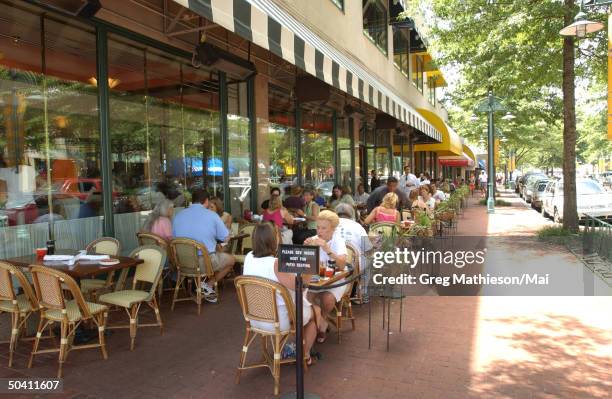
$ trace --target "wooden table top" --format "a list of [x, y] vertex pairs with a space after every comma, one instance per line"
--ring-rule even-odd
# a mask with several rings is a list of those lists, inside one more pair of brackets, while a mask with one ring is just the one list
[[349, 270], [345, 270], [341, 272], [337, 272], [334, 276], [330, 277], [319, 277], [319, 281], [312, 281], [308, 282], [308, 287], [323, 287], [331, 285], [349, 276], [352, 272]]
[[[76, 279], [80, 279], [86, 277], [105, 273], [116, 270], [132, 267], [144, 262], [142, 259], [133, 258], [121, 256], [111, 256], [111, 258], [120, 260], [118, 264], [112, 265], [102, 265], [95, 261], [80, 261], [71, 266], [61, 262], [53, 261], [45, 261], [38, 259], [36, 254], [7, 259], [3, 260], [17, 267], [28, 268], [33, 265], [46, 266], [63, 272]], [[76, 254], [78, 251], [62, 250], [58, 250], [56, 254]]]

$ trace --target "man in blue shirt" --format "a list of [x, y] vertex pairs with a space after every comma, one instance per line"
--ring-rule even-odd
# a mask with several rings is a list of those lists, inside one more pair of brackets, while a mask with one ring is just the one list
[[[216, 251], [218, 242], [223, 242], [229, 240], [229, 233], [223, 222], [217, 213], [208, 209], [209, 197], [208, 193], [202, 189], [196, 189], [192, 194], [192, 204], [187, 208], [177, 213], [173, 221], [173, 235], [176, 239], [180, 237], [189, 238], [198, 241], [204, 244], [209, 254], [213, 269], [215, 273], [213, 278], [202, 282], [201, 287], [204, 292], [204, 298], [210, 302], [217, 302], [217, 297], [214, 288], [215, 283], [223, 278], [234, 267], [235, 259], [232, 255], [225, 253]], [[204, 266], [203, 258], [200, 256], [200, 264], [203, 270]]]

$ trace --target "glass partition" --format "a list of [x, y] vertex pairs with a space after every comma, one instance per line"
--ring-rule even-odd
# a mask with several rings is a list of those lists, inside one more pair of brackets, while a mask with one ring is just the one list
[[49, 18], [29, 9], [0, 4], [0, 15], [4, 16], [0, 29], [0, 146], [0, 258], [31, 254], [35, 248], [43, 246], [50, 237], [55, 238], [57, 248], [81, 249], [90, 241], [100, 236], [102, 225], [102, 188], [101, 184], [96, 75], [95, 35], [92, 29], [74, 22]]
[[311, 112], [304, 112], [302, 118], [301, 152], [302, 156], [302, 177], [304, 185], [311, 186], [320, 189], [321, 195], [326, 196], [330, 196], [334, 181], [335, 173], [333, 163], [333, 148], [331, 115], [322, 114], [318, 114]]
[[242, 216], [244, 209], [250, 209], [251, 187], [250, 154], [250, 137], [249, 122], [247, 106], [248, 99], [246, 82], [240, 82], [228, 85], [228, 123], [229, 189], [231, 213], [234, 217]]
[[163, 199], [171, 200], [177, 210], [189, 205], [191, 189], [201, 187], [208, 189], [211, 195], [222, 197], [222, 163], [218, 105], [218, 83], [216, 75], [204, 69], [193, 68], [189, 62], [113, 35], [109, 39], [109, 68], [111, 155], [113, 170], [113, 184], [115, 231], [116, 236], [123, 244], [124, 251], [129, 251], [137, 245], [136, 233], [142, 229], [151, 210]]

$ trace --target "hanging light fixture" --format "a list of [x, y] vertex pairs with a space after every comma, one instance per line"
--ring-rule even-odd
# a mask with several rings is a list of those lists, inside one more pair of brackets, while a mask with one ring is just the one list
[[568, 26], [563, 28], [559, 33], [563, 36], [574, 36], [580, 39], [585, 38], [587, 34], [596, 32], [604, 28], [603, 24], [599, 22], [590, 21], [586, 19], [586, 14], [582, 10], [582, 4], [579, 12], [574, 19], [574, 23]]
[[501, 119], [504, 120], [512, 120], [516, 118], [512, 113], [508, 111]]

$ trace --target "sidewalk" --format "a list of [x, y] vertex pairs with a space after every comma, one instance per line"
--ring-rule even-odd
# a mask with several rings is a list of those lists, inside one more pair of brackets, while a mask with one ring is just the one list
[[[356, 331], [345, 328], [341, 345], [336, 343], [335, 331], [328, 335], [327, 342], [315, 347], [324, 357], [305, 374], [305, 389], [326, 398], [563, 398], [611, 398], [612, 387], [612, 297], [449, 297], [426, 296], [405, 298], [403, 305], [403, 332], [399, 332], [399, 301], [392, 303], [390, 352], [386, 352], [386, 331], [382, 330], [381, 302], [377, 300], [373, 303], [372, 349], [368, 350], [368, 305], [355, 306]], [[245, 371], [239, 386], [233, 382], [242, 344], [244, 325], [233, 287], [226, 283], [219, 305], [204, 304], [201, 317], [196, 315], [195, 305], [187, 303], [178, 304], [175, 312], [170, 312], [168, 299], [164, 298], [161, 311], [165, 326], [164, 336], [155, 328], [139, 328], [135, 351], [130, 352], [128, 331], [118, 330], [108, 340], [109, 359], [103, 362], [97, 350], [71, 352], [65, 366], [64, 394], [56, 397], [145, 398], [272, 398], [273, 384], [269, 372], [264, 369]], [[472, 203], [460, 220], [459, 234], [534, 233], [540, 225], [548, 223], [534, 211], [513, 200], [508, 192], [507, 200], [517, 204], [488, 216], [485, 207]], [[54, 377], [57, 365], [55, 357], [39, 357], [31, 370], [24, 367], [30, 346], [26, 342], [19, 347], [14, 369], [6, 368], [6, 346], [1, 347], [0, 377], [19, 376]], [[571, 255], [555, 252], [540, 251], [541, 256], [553, 256], [560, 268], [582, 267]], [[281, 394], [294, 389], [295, 373], [293, 366], [282, 366]]]

